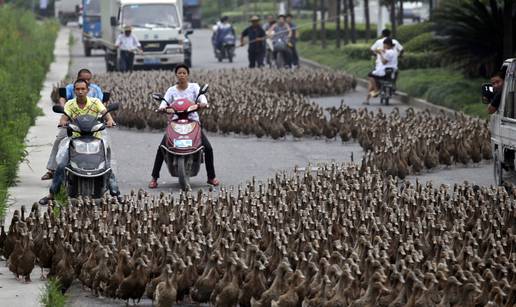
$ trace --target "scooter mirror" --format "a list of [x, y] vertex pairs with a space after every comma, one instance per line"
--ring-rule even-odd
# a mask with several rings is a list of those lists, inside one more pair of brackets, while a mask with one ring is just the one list
[[119, 109], [119, 103], [112, 103], [108, 105], [107, 110], [109, 112], [115, 111]]
[[67, 96], [67, 92], [65, 87], [60, 87], [58, 90], [59, 97], [66, 98]]
[[103, 92], [103, 97], [102, 102], [105, 103], [109, 101], [110, 97], [110, 92]]
[[210, 85], [206, 84], [202, 86], [200, 90], [200, 95], [206, 94], [208, 91], [209, 86]]
[[487, 98], [482, 100], [485, 104], [491, 103], [490, 102], [494, 96], [494, 89], [491, 83], [486, 83], [482, 85], [481, 88], [482, 97], [483, 97]]
[[163, 96], [157, 93], [153, 93], [152, 95], [151, 93], [151, 97], [155, 100], [159, 102], [161, 102], [164, 98]]
[[53, 112], [57, 113], [64, 114], [64, 107], [60, 105], [54, 105], [52, 108]]

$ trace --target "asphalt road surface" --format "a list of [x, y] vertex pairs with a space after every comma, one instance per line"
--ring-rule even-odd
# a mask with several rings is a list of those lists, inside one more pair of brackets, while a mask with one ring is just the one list
[[[257, 180], [264, 180], [281, 170], [289, 170], [296, 166], [303, 167], [323, 162], [335, 161], [339, 162], [350, 161], [352, 155], [356, 162], [361, 160], [362, 150], [358, 143], [341, 143], [340, 140], [310, 139], [296, 140], [289, 138], [283, 140], [259, 139], [255, 137], [223, 136], [216, 134], [208, 134], [214, 151], [217, 176], [225, 186], [236, 186], [249, 180], [254, 176]], [[149, 181], [156, 149], [162, 137], [161, 132], [144, 132], [120, 128], [110, 130], [114, 155], [114, 164], [122, 194], [134, 189], [146, 188]], [[492, 163], [483, 162], [477, 165], [461, 167], [441, 168], [415, 176], [410, 176], [409, 180], [431, 181], [449, 185], [465, 181], [481, 185], [489, 185], [493, 183], [492, 174]], [[193, 68], [213, 69], [243, 67], [247, 67], [247, 53], [245, 48], [237, 48], [236, 57], [233, 63], [224, 62], [220, 64], [214, 57], [210, 41], [210, 31], [197, 29], [191, 37], [193, 45]], [[76, 41], [71, 48], [71, 63], [69, 75], [73, 77], [80, 68], [89, 68], [94, 74], [105, 72], [103, 51], [94, 51], [92, 57], [85, 57], [78, 27], [72, 31]], [[123, 306], [126, 302], [95, 298], [87, 291], [82, 290], [78, 283], [70, 291], [70, 306]], [[366, 94], [365, 89], [359, 87], [356, 91], [337, 97], [313, 98], [318, 103], [324, 107], [339, 105], [342, 99], [353, 108], [360, 108]], [[179, 188], [178, 181], [167, 173], [166, 167], [163, 167], [156, 192], [164, 191], [177, 192]], [[190, 179], [193, 189], [208, 189], [205, 171], [203, 167], [199, 176]], [[386, 113], [396, 107], [403, 109], [407, 107], [394, 100], [389, 107], [381, 107]], [[380, 108], [378, 101], [373, 101], [369, 108], [374, 110]], [[150, 300], [140, 302], [139, 306], [150, 306]]]

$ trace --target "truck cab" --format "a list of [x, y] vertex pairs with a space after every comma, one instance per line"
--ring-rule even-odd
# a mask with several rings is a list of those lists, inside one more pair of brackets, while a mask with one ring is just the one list
[[84, 49], [85, 56], [90, 57], [92, 49], [103, 49], [103, 45], [101, 41], [102, 32], [101, 29], [101, 21], [100, 0], [82, 0], [82, 26], [83, 30], [82, 34], [82, 38]]
[[[106, 62], [108, 71], [117, 69], [118, 65], [119, 54], [118, 50], [113, 47], [117, 36], [121, 33], [124, 26], [131, 26], [133, 35], [138, 39], [142, 47], [143, 53], [136, 53], [134, 59], [134, 67], [148, 67], [173, 66], [179, 63], [185, 62], [185, 57], [184, 42], [185, 38], [182, 26], [182, 0], [111, 0], [111, 6], [109, 10], [102, 9], [102, 23], [109, 18], [108, 23], [111, 29], [107, 30], [103, 24], [103, 37], [107, 40], [111, 42], [111, 48], [107, 48], [106, 57]], [[108, 13], [110, 16], [103, 16]]]
[[496, 112], [492, 114], [490, 124], [492, 149], [494, 162], [494, 176], [495, 184], [502, 185], [506, 179], [516, 172], [515, 164], [516, 152], [516, 79], [515, 75], [516, 71], [516, 58], [505, 60], [502, 67], [506, 72], [500, 105]]

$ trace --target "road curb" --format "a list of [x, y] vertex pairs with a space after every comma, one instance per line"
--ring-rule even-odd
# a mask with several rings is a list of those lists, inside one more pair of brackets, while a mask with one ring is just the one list
[[[52, 102], [50, 98], [50, 94], [55, 84], [65, 78], [68, 70], [70, 55], [68, 43], [70, 30], [64, 26], [59, 30], [54, 49], [54, 60], [51, 64], [40, 92], [40, 99], [37, 104], [45, 114], [36, 118], [35, 125], [30, 128], [25, 140], [26, 147], [28, 153], [24, 160], [19, 166], [17, 176], [17, 185], [9, 188], [8, 192], [9, 198], [4, 220], [6, 228], [8, 228], [15, 210], [19, 210], [23, 204], [29, 213], [33, 203], [48, 192], [49, 182], [40, 181], [40, 176], [46, 171], [46, 164], [57, 130], [56, 126], [59, 116], [51, 111]], [[6, 266], [6, 261], [0, 261], [0, 300], [2, 306], [39, 306], [39, 296], [45, 284], [39, 277], [40, 271], [39, 267], [35, 267], [31, 275], [31, 283], [23, 284], [15, 279], [13, 275]]]
[[[439, 113], [443, 112], [449, 116], [455, 116], [455, 114], [460, 112], [455, 110], [434, 104], [423, 99], [415, 97], [410, 96], [406, 93], [397, 90], [395, 96], [397, 96], [402, 103], [418, 108], [427, 109], [434, 113]], [[314, 61], [303, 58], [299, 58], [302, 64], [309, 67], [330, 70], [336, 70], [332, 68]], [[367, 87], [368, 81], [362, 78], [358, 78], [354, 75], [344, 72], [346, 74], [352, 77], [356, 80], [357, 84], [364, 87]]]

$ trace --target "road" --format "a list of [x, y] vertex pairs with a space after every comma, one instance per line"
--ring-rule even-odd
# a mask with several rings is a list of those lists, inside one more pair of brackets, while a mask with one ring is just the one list
[[[217, 175], [225, 186], [235, 186], [250, 180], [253, 176], [259, 180], [263, 180], [280, 170], [290, 170], [295, 166], [304, 167], [310, 162], [313, 166], [321, 162], [338, 161], [350, 161], [352, 154], [356, 162], [361, 160], [363, 149], [356, 143], [344, 143], [313, 138], [298, 140], [288, 138], [284, 140], [260, 139], [253, 137], [231, 136], [222, 136], [215, 134], [208, 134], [214, 150]], [[120, 128], [110, 130], [114, 155], [114, 163], [121, 190], [125, 193], [132, 189], [146, 188], [149, 181], [155, 153], [163, 133], [153, 132], [144, 132]], [[465, 167], [440, 168], [407, 179], [425, 181], [431, 180], [437, 183], [450, 184], [466, 181], [481, 185], [492, 185], [492, 163], [483, 162], [477, 165]], [[245, 48], [238, 48], [234, 63], [218, 63], [213, 55], [209, 37], [211, 32], [204, 30], [197, 30], [191, 37], [193, 45], [193, 68], [213, 69], [243, 67], [247, 66], [247, 57]], [[71, 31], [76, 40], [71, 49], [71, 62], [69, 75], [74, 76], [79, 69], [85, 67], [98, 74], [105, 72], [105, 68], [102, 51], [94, 51], [92, 57], [84, 57], [79, 29], [75, 28]], [[75, 306], [123, 306], [124, 302], [94, 298], [89, 292], [83, 291], [77, 283], [70, 291], [70, 305]], [[337, 97], [313, 98], [318, 103], [324, 107], [339, 105], [342, 99], [353, 108], [360, 108], [366, 92], [364, 88], [358, 87], [356, 91]], [[179, 187], [177, 179], [170, 177], [163, 167], [157, 192], [164, 191], [178, 192]], [[194, 189], [207, 189], [205, 169], [202, 169], [200, 175], [190, 180]], [[402, 109], [407, 108], [395, 99], [390, 107], [382, 107], [386, 113], [396, 107]], [[150, 306], [150, 301], [144, 301], [138, 306]], [[375, 110], [381, 107], [374, 103], [369, 108]]]

